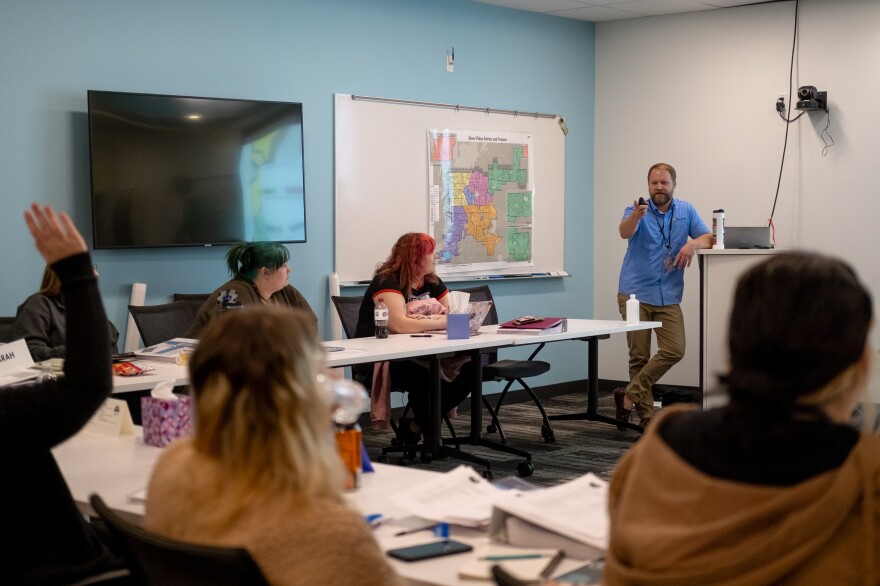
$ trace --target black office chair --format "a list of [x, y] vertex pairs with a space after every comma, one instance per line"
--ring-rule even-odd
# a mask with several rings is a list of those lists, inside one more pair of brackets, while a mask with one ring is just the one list
[[245, 549], [191, 544], [160, 536], [123, 519], [111, 510], [97, 494], [91, 494], [90, 501], [92, 508], [106, 524], [118, 554], [126, 561], [133, 577], [140, 583], [147, 586], [173, 584], [216, 586], [264, 585], [268, 583], [256, 563]]
[[[354, 339], [356, 330], [362, 297], [352, 296], [330, 296], [341, 322], [344, 333], [348, 339]], [[387, 456], [388, 452], [395, 451], [406, 443], [397, 424], [392, 418], [389, 422], [395, 436], [392, 440], [393, 449], [383, 448], [382, 456]], [[447, 415], [443, 413], [443, 419], [452, 438], [451, 443], [455, 443], [456, 436], [455, 431]], [[364, 380], [358, 376], [357, 369], [353, 367], [354, 378], [369, 388], [372, 381]], [[400, 418], [405, 418], [409, 410], [408, 404]], [[404, 458], [411, 458], [414, 453], [410, 452], [407, 456], [405, 452]], [[393, 392], [407, 392], [402, 389], [392, 389]]]
[[15, 317], [0, 317], [0, 343], [7, 343], [14, 340], [13, 333], [13, 328], [15, 320]]
[[[497, 360], [497, 352], [487, 353], [486, 363], [483, 367], [483, 380], [507, 381], [494, 406], [488, 408], [492, 421], [487, 427], [487, 432], [491, 433], [498, 432], [502, 443], [507, 443], [506, 437], [500, 424], [498, 417], [505, 398], [513, 383], [517, 382], [529, 395], [541, 414], [543, 422], [541, 428], [541, 433], [545, 442], [551, 443], [555, 442], [555, 435], [544, 407], [542, 403], [535, 393], [523, 379], [540, 375], [550, 371], [550, 363], [533, 359], [543, 348], [545, 344], [541, 343], [526, 360]], [[486, 284], [478, 287], [466, 288], [458, 290], [470, 294], [470, 301], [493, 301], [491, 308], [484, 321], [484, 325], [494, 325], [499, 323], [495, 304], [490, 289]]]
[[186, 301], [197, 302], [202, 305], [211, 295], [211, 293], [197, 293], [193, 294], [181, 293], [174, 293], [172, 300], [175, 302], [182, 301]]
[[179, 301], [171, 303], [149, 306], [128, 306], [145, 346], [151, 346], [178, 337], [182, 337], [192, 324], [201, 304], [193, 301]]

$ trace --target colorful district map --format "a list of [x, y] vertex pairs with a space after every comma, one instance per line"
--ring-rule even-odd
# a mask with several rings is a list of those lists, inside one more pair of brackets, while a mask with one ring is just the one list
[[530, 264], [532, 259], [533, 181], [530, 162], [531, 135], [483, 131], [428, 130], [429, 164], [430, 230], [438, 245], [438, 268], [450, 270], [473, 270], [502, 267], [511, 263]]

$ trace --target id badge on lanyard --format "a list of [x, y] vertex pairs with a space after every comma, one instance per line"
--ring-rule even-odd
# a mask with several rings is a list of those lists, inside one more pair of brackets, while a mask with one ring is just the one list
[[[658, 218], [657, 213], [653, 212], [660, 232], [661, 238], [666, 250], [662, 262], [662, 266], [665, 272], [669, 273], [675, 269], [675, 258], [672, 254], [671, 243], [671, 234], [674, 212], [674, 204], [666, 215], [660, 217], [664, 218], [662, 222]], [[668, 237], [664, 232], [667, 215], [670, 219], [669, 224]]]

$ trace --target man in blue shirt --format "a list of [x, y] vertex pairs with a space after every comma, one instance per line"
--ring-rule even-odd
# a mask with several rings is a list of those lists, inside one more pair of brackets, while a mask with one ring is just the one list
[[648, 174], [649, 201], [636, 201], [626, 208], [619, 229], [620, 236], [629, 242], [621, 270], [618, 291], [618, 302], [621, 314], [625, 319], [625, 307], [631, 293], [640, 301], [640, 319], [644, 321], [661, 321], [663, 326], [654, 330], [657, 336], [658, 352], [651, 357], [651, 329], [627, 333], [630, 384], [625, 388], [621, 387], [614, 390], [617, 419], [628, 422], [635, 407], [642, 426], [647, 425], [653, 415], [653, 386], [671, 367], [683, 358], [685, 350], [685, 330], [680, 304], [683, 292], [684, 269], [690, 266], [697, 249], [712, 247], [712, 235], [691, 204], [673, 197], [676, 184], [676, 173], [672, 165], [657, 163], [650, 168]]

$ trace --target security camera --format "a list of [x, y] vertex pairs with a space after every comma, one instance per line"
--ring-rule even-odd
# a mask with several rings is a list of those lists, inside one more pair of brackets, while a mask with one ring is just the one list
[[796, 106], [797, 110], [827, 110], [827, 92], [823, 91], [818, 91], [815, 86], [800, 86], [797, 93], [799, 99]]

